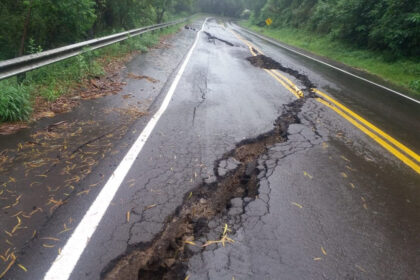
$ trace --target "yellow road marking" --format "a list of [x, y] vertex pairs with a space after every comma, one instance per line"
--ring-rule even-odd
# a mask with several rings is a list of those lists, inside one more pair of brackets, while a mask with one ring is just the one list
[[280, 73], [279, 71], [275, 70], [271, 70], [274, 74], [278, 76], [285, 81], [297, 92], [299, 96], [303, 97], [303, 92], [289, 79]]
[[288, 90], [292, 93], [298, 98], [301, 98], [299, 94], [288, 85], [279, 78], [271, 71], [267, 69], [262, 69], [264, 70], [273, 77], [280, 83]]
[[312, 89], [313, 91], [326, 99], [330, 101], [340, 108], [371, 129], [403, 151], [418, 162], [420, 162], [420, 156], [398, 141], [369, 122], [363, 118], [359, 115], [355, 113], [326, 94], [316, 89]]
[[[333, 105], [319, 98], [316, 99], [321, 103], [332, 109], [375, 141], [390, 152], [400, 160], [420, 174], [420, 166], [376, 135], [353, 119], [354, 118], [384, 138], [418, 162], [420, 162], [420, 156], [388, 134], [384, 132], [371, 123], [366, 120], [326, 94], [316, 89], [312, 89], [312, 91], [318, 94], [334, 104]], [[275, 70], [263, 69], [273, 77], [287, 89], [291, 92], [298, 98], [303, 98], [303, 92], [289, 79]], [[254, 51], [254, 49], [262, 54], [264, 53], [232, 30], [230, 30], [236, 37], [247, 45], [253, 57], [257, 55]], [[345, 112], [349, 114], [348, 116]]]
[[357, 122], [348, 115], [338, 108], [324, 100], [320, 98], [315, 99], [321, 103], [325, 105], [333, 110], [344, 118], [363, 132], [370, 137], [387, 150], [399, 159], [418, 173], [420, 174], [420, 166], [408, 158], [403, 154], [397, 150], [392, 146], [386, 142], [381, 138]]
[[[275, 70], [266, 69], [262, 69], [264, 70], [273, 77], [279, 82], [288, 90], [292, 93], [298, 98], [302, 98], [303, 96], [303, 92], [292, 82], [286, 77]], [[260, 54], [264, 54], [261, 50], [254, 46], [249, 42], [243, 38], [238, 34], [232, 30], [230, 30], [234, 35], [246, 45], [247, 45], [250, 51], [253, 56], [257, 56], [257, 55], [254, 51], [254, 49], [258, 51]]]

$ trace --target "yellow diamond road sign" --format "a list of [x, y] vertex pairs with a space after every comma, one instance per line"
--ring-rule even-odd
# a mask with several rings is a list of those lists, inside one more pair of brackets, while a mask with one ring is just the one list
[[267, 25], [271, 25], [273, 21], [272, 20], [271, 18], [267, 18], [265, 21]]

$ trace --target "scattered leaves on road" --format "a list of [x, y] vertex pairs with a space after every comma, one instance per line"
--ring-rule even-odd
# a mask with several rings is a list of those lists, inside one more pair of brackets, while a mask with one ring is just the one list
[[235, 241], [229, 237], [228, 237], [227, 233], [231, 231], [228, 227], [228, 226], [229, 225], [225, 224], [222, 236], [220, 240], [213, 240], [207, 241], [204, 245], [203, 243], [202, 247], [206, 247], [211, 245], [213, 244], [222, 243], [222, 246], [225, 247], [225, 243], [234, 243]]

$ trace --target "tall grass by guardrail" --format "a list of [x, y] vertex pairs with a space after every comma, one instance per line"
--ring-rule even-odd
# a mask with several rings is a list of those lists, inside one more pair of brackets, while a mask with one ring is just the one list
[[18, 78], [14, 77], [0, 81], [0, 122], [23, 121], [30, 119], [33, 103], [36, 97], [40, 97], [48, 101], [54, 101], [59, 97], [69, 92], [79, 83], [87, 78], [101, 76], [105, 74], [104, 68], [106, 64], [113, 60], [120, 58], [131, 52], [136, 51], [146, 52], [151, 47], [157, 44], [160, 36], [174, 32], [179, 29], [181, 24], [178, 24], [171, 27], [150, 33], [145, 33], [141, 37], [137, 36], [94, 51], [89, 51], [77, 56], [28, 72], [22, 82], [18, 82]]

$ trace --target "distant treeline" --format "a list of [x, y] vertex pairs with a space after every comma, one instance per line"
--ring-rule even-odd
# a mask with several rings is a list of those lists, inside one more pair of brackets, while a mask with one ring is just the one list
[[0, 0], [0, 60], [85, 40], [100, 35], [164, 21], [169, 14], [176, 13], [199, 11], [234, 17], [249, 17], [253, 24], [263, 25], [266, 18], [270, 17], [273, 21], [272, 28], [292, 27], [328, 35], [336, 39], [364, 48], [382, 51], [391, 58], [401, 56], [420, 57], [420, 0]]
[[392, 58], [401, 56], [420, 57], [420, 0], [198, 0], [199, 5], [202, 10], [228, 16], [238, 17], [243, 16], [250, 16], [250, 20], [255, 24], [263, 25], [266, 18], [270, 17], [273, 21], [272, 27], [292, 27], [329, 35], [333, 38], [341, 40], [360, 47], [383, 51]]
[[84, 40], [107, 33], [130, 29], [145, 25], [153, 24], [164, 21], [169, 14], [174, 13], [178, 14], [183, 12], [190, 13], [193, 8], [194, 0], [0, 0], [0, 60], [11, 58], [24, 54], [32, 53]]

